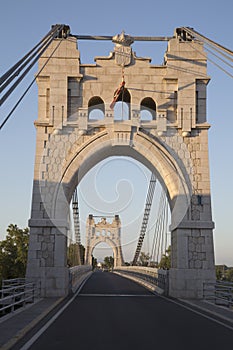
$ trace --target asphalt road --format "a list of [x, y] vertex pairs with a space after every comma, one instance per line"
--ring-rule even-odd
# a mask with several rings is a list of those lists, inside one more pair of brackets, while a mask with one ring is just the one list
[[80, 293], [64, 311], [29, 348], [33, 350], [68, 350], [72, 349], [89, 350], [141, 350], [145, 349], [182, 350], [202, 349], [209, 350], [229, 350], [233, 348], [233, 330], [227, 328], [211, 319], [207, 318], [169, 300], [153, 294], [134, 282], [109, 272], [95, 272], [83, 287]]

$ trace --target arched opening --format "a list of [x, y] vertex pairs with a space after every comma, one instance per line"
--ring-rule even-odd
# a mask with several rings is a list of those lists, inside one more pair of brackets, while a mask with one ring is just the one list
[[[139, 131], [134, 137], [133, 143], [134, 148], [124, 142], [121, 144], [112, 146], [112, 134], [98, 133], [83, 145], [80, 153], [78, 145], [76, 152], [76, 156], [72, 155], [72, 160], [67, 159], [67, 168], [64, 167], [62, 182], [66, 186], [61, 188], [67, 199], [69, 201], [75, 188], [81, 181], [89, 171], [106, 158], [107, 162], [111, 157], [120, 157], [124, 156], [129, 157], [143, 164], [149, 171], [153, 171], [166, 193], [171, 212], [171, 232], [175, 230], [180, 223], [187, 218], [188, 212], [187, 210], [190, 202], [190, 197], [191, 189], [189, 177], [186, 166], [180, 162], [178, 165], [175, 158], [169, 153], [169, 150], [162, 146], [160, 142], [155, 138], [147, 137], [144, 133]], [[59, 203], [55, 212], [60, 213]], [[123, 167], [124, 173], [127, 167]], [[105, 182], [102, 176], [101, 181]], [[123, 188], [123, 193], [127, 193]], [[144, 196], [147, 190], [147, 188], [144, 192]], [[138, 187], [142, 187], [140, 183]], [[107, 206], [111, 206], [111, 202]], [[127, 195], [128, 199], [131, 196]], [[63, 213], [64, 211], [62, 206]]]
[[[169, 272], [169, 292], [171, 296], [193, 296], [202, 295], [203, 282], [207, 273], [209, 278], [212, 282], [214, 274], [212, 239], [212, 231], [213, 225], [211, 221], [203, 221], [199, 220], [201, 225], [196, 228], [197, 216], [197, 210], [192, 211], [192, 200], [196, 198], [192, 191], [192, 167], [191, 156], [187, 149], [183, 157], [183, 152], [175, 153], [155, 135], [150, 134], [141, 129], [131, 135], [127, 124], [125, 129], [120, 132], [128, 137], [119, 138], [119, 132], [106, 129], [99, 131], [83, 140], [81, 144], [77, 142], [72, 144], [72, 150], [64, 160], [61, 171], [54, 187], [54, 173], [48, 173], [48, 182], [42, 182], [41, 192], [44, 208], [49, 216], [51, 225], [58, 232], [59, 246], [65, 246], [67, 230], [67, 210], [75, 189], [87, 173], [100, 162], [111, 157], [119, 157], [126, 156], [138, 161], [154, 173], [166, 192], [171, 211], [171, 236], [172, 266]], [[204, 263], [191, 260], [188, 248], [194, 240], [192, 234], [194, 226], [195, 240], [197, 235], [203, 243], [203, 250], [206, 254], [202, 254]], [[182, 137], [176, 134], [166, 141], [171, 144], [175, 142], [186, 147]], [[67, 274], [64, 256], [61, 256], [60, 265]], [[199, 278], [196, 289], [192, 292], [192, 282], [195, 278]], [[47, 195], [48, 189], [52, 189], [52, 197]], [[132, 142], [126, 142], [130, 133]], [[210, 244], [205, 244], [204, 234]], [[194, 209], [201, 204], [194, 202]], [[187, 288], [183, 291], [182, 287], [186, 282]], [[54, 278], [58, 278], [55, 269]], [[209, 201], [208, 192], [205, 198]], [[206, 258], [207, 252], [211, 258]], [[63, 279], [65, 284], [67, 275]], [[191, 267], [196, 263], [196, 268]], [[123, 170], [126, 174], [126, 166]], [[54, 143], [50, 142], [53, 148]], [[202, 267], [205, 262], [205, 268]]]
[[115, 121], [119, 121], [130, 120], [131, 118], [130, 111], [130, 107], [131, 97], [129, 92], [128, 89], [124, 88], [119, 95], [116, 101], [116, 103], [114, 107], [114, 119]]
[[150, 97], [146, 97], [141, 101], [140, 108], [140, 119], [142, 122], [146, 122], [151, 121], [156, 119], [156, 105], [154, 100]]
[[[85, 246], [88, 240], [85, 236], [85, 232], [90, 232], [87, 228], [85, 219], [91, 211], [96, 219], [103, 215], [107, 217], [107, 224], [111, 223], [115, 213], [119, 214], [121, 222], [121, 248], [123, 257], [125, 262], [130, 264], [133, 259], [142, 225], [143, 213], [145, 209], [145, 201], [151, 176], [151, 171], [141, 163], [129, 157], [123, 156], [112, 156], [101, 161], [88, 171], [79, 184], [79, 195], [80, 211], [83, 216], [81, 223], [82, 241]], [[161, 196], [164, 195], [164, 190], [158, 180], [156, 186], [152, 203], [145, 237], [141, 251], [150, 255], [149, 266], [157, 266], [170, 244], [171, 240], [169, 228], [170, 222], [170, 211], [168, 202], [161, 201]], [[115, 231], [108, 228], [108, 224], [105, 229], [97, 225], [95, 230], [93, 243], [104, 241], [113, 243], [117, 236]], [[118, 252], [117, 246], [115, 251]]]
[[93, 121], [101, 120], [104, 119], [105, 115], [105, 108], [104, 101], [99, 96], [95, 96], [91, 98], [88, 103], [88, 120]]
[[[114, 252], [111, 246], [105, 242], [99, 242], [101, 243], [97, 243], [93, 249], [92, 253], [93, 257], [97, 260], [97, 266], [101, 268], [105, 266], [104, 265], [107, 259], [106, 258], [112, 257], [114, 260]], [[110, 260], [109, 258], [108, 260]]]

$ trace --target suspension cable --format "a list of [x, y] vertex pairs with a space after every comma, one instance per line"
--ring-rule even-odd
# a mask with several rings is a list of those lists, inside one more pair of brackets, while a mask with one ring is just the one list
[[[15, 89], [18, 85], [23, 79], [31, 69], [51, 43], [57, 35], [58, 31], [58, 29], [48, 40], [48, 41], [45, 46], [43, 44], [43, 47], [35, 58], [29, 66], [16, 81], [5, 94], [0, 100], [0, 106], [1, 106]], [[30, 58], [29, 62], [31, 60]], [[59, 28], [60, 30], [60, 27]]]
[[[213, 64], [219, 68], [221, 70], [228, 75], [233, 78], [233, 75], [225, 69], [223, 68], [218, 64], [210, 58], [208, 56], [208, 60]], [[190, 41], [189, 44], [189, 45], [199, 53], [203, 56], [205, 56], [202, 52], [192, 45]], [[212, 51], [206, 48], [207, 52], [208, 51], [219, 59], [225, 63], [227, 63], [227, 62], [222, 59], [213, 53], [212, 52]], [[233, 66], [228, 63], [228, 65], [231, 67]]]
[[209, 44], [210, 43], [205, 43], [206, 46], [209, 47], [218, 53], [226, 59], [232, 62], [233, 62], [233, 58], [223, 52], [219, 49], [215, 47], [214, 46]]
[[140, 233], [139, 237], [138, 242], [133, 260], [133, 265], [136, 265], [139, 255], [140, 254], [143, 242], [147, 227], [150, 212], [154, 194], [155, 190], [156, 182], [156, 178], [154, 172], [153, 174], [152, 172], [150, 181], [147, 195], [146, 200], [143, 219]]
[[40, 52], [47, 43], [51, 41], [52, 36], [50, 36], [50, 37], [46, 39], [32, 55], [27, 60], [26, 58], [25, 62], [14, 72], [15, 73], [10, 76], [9, 77], [4, 83], [1, 87], [0, 89], [0, 93], [12, 82], [14, 78], [18, 76], [19, 74], [36, 55], [37, 53], [41, 53]]
[[[225, 64], [229, 66], [231, 68], [233, 68], [233, 65], [225, 60], [225, 59], [222, 58], [216, 54], [211, 50], [206, 47], [205, 50], [210, 53], [210, 54], [214, 56], [224, 63]], [[231, 61], [233, 62], [233, 58]]]
[[163, 234], [163, 229], [164, 213], [165, 197], [165, 193], [163, 192], [161, 196], [162, 206], [161, 204], [161, 209], [158, 222], [158, 236], [157, 253], [156, 257], [157, 263], [159, 260], [159, 256], [162, 249], [161, 247], [161, 243]]
[[72, 199], [73, 218], [74, 226], [74, 230], [75, 240], [74, 244], [75, 244], [74, 254], [78, 265], [80, 265], [82, 264], [81, 257], [81, 242], [80, 225], [79, 212], [78, 197], [77, 186], [73, 194]]
[[159, 256], [162, 256], [164, 250], [165, 251], [167, 247], [167, 237], [168, 215], [168, 208], [167, 204], [166, 195], [164, 191], [162, 191], [160, 197], [159, 206], [157, 218], [155, 225], [155, 228], [153, 240], [151, 254], [151, 259], [158, 262], [159, 260]]
[[155, 258], [152, 260], [155, 260], [156, 246], [157, 248], [158, 240], [159, 233], [160, 219], [161, 215], [162, 199], [162, 194], [160, 195], [159, 208], [157, 218], [155, 225], [154, 237], [153, 240], [152, 247], [152, 251], [151, 256]]
[[[201, 42], [210, 48], [215, 51], [229, 61], [233, 62], [233, 51], [214, 41], [208, 38], [200, 33], [196, 31], [192, 28], [186, 27], [181, 27], [183, 28], [178, 28], [182, 31], [183, 31], [188, 34], [193, 38], [191, 39], [195, 39]], [[208, 57], [208, 60], [217, 67], [225, 73], [231, 77], [233, 77], [233, 75], [214, 61]], [[228, 62], [212, 52], [210, 49], [206, 48], [208, 52], [216, 57], [224, 63], [232, 68], [232, 65]], [[194, 49], [200, 52], [197, 48]]]
[[208, 42], [215, 46], [219, 48], [230, 55], [233, 55], [233, 51], [212, 40], [206, 37], [193, 29], [186, 27], [181, 28], [186, 31], [189, 34], [195, 36], [193, 37], [198, 37], [202, 39], [203, 41]]
[[11, 110], [0, 126], [0, 131], [18, 106], [36, 80], [39, 75], [42, 71], [49, 61], [50, 59], [58, 48], [63, 40], [62, 38], [58, 43], [57, 45], [42, 67], [28, 86], [27, 88], [21, 96], [17, 102]]
[[73, 213], [74, 223], [75, 239], [75, 243], [81, 244], [80, 226], [79, 214], [78, 197], [77, 188], [76, 188], [72, 198], [72, 203]]
[[22, 58], [15, 64], [1, 77], [0, 78], [0, 85], [2, 85], [5, 80], [7, 80], [13, 73], [22, 63], [25, 60], [34, 52], [37, 47], [45, 41], [48, 37], [52, 35], [52, 34], [56, 29], [58, 25], [54, 26], [56, 27], [51, 28], [51, 29], [45, 36], [45, 37], [41, 39], [42, 40]]

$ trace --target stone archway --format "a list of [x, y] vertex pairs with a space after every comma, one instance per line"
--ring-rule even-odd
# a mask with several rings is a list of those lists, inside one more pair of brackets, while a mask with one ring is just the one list
[[[206, 74], [206, 58], [202, 53], [192, 52], [192, 60], [190, 60], [190, 42], [181, 41], [178, 36], [170, 39], [166, 56], [166, 64], [160, 67], [150, 66], [149, 59], [138, 58], [127, 48], [131, 60], [125, 70], [125, 78], [131, 85], [131, 103], [130, 108], [131, 120], [114, 122], [113, 113], [109, 106], [115, 89], [115, 75], [110, 74], [119, 68], [113, 54], [108, 57], [97, 57], [98, 66], [80, 65], [75, 37], [62, 41], [59, 49], [38, 78], [39, 96], [39, 117], [35, 124], [37, 128], [37, 144], [31, 218], [29, 222], [30, 230], [30, 240], [27, 271], [27, 277], [37, 282], [40, 286], [42, 296], [55, 296], [66, 295], [68, 291], [68, 269], [66, 265], [66, 243], [69, 224], [67, 220], [71, 198], [75, 188], [88, 171], [100, 161], [111, 156], [128, 156], [142, 163], [156, 174], [162, 186], [166, 189], [171, 211], [171, 237], [172, 267], [169, 272], [169, 294], [174, 297], [187, 298], [201, 298], [203, 294], [203, 282], [215, 281], [213, 237], [212, 231], [214, 226], [212, 221], [208, 153], [208, 133], [209, 125], [206, 121], [205, 100], [205, 91], [208, 80], [203, 78]], [[88, 122], [88, 102], [92, 96], [100, 96], [105, 103], [105, 119], [93, 123]], [[155, 120], [140, 124], [140, 104], [136, 101], [140, 101], [145, 97], [153, 99], [158, 107]], [[52, 44], [40, 61], [39, 68], [41, 67], [54, 48]], [[183, 68], [176, 71], [171, 70], [168, 62]], [[151, 80], [160, 87], [160, 91], [151, 86]], [[201, 51], [200, 45], [193, 41], [192, 46]], [[196, 64], [203, 71], [195, 73]], [[97, 76], [94, 80], [87, 79], [94, 74]], [[139, 80], [144, 89], [137, 88]], [[183, 57], [177, 56], [176, 52], [182, 52]], [[51, 113], [47, 117], [48, 107]], [[109, 79], [105, 81], [106, 73]]]
[[100, 243], [104, 242], [108, 244], [112, 248], [114, 255], [114, 267], [123, 265], [123, 260], [121, 244], [121, 224], [119, 216], [115, 214], [115, 216], [111, 223], [106, 221], [106, 218], [101, 218], [101, 220], [96, 223], [94, 217], [90, 214], [87, 220], [86, 225], [86, 243], [85, 260], [86, 264], [91, 264], [92, 254], [95, 247]]
[[[44, 209], [49, 217], [51, 230], [55, 232], [55, 239], [54, 254], [59, 253], [56, 249], [60, 249], [60, 262], [62, 256], [61, 251], [65, 251], [67, 225], [66, 221], [70, 201], [74, 190], [85, 174], [96, 164], [107, 157], [127, 155], [141, 162], [156, 173], [161, 183], [167, 190], [171, 211], [172, 257], [172, 268], [170, 272], [170, 294], [174, 296], [181, 295], [192, 295], [196, 292], [193, 288], [193, 280], [197, 286], [199, 280], [199, 293], [201, 293], [203, 281], [213, 278], [213, 256], [212, 233], [212, 221], [203, 221], [195, 217], [199, 205], [197, 201], [198, 199], [192, 192], [192, 188], [190, 183], [193, 169], [189, 167], [189, 159], [182, 160], [170, 150], [168, 144], [163, 144], [160, 139], [138, 130], [133, 133], [130, 127], [117, 124], [116, 129], [112, 127], [96, 133], [96, 135], [90, 137], [84, 142], [80, 142], [80, 135], [76, 140], [69, 151], [70, 156], [62, 163], [62, 143], [61, 138], [55, 142], [56, 148], [61, 150], [61, 155], [56, 152], [55, 162], [62, 165], [55, 184], [48, 178], [46, 183], [41, 187], [40, 192], [45, 194], [43, 201]], [[48, 271], [62, 271], [62, 265], [59, 270], [52, 266]], [[202, 200], [209, 203], [209, 196], [203, 196]], [[54, 180], [56, 174], [52, 173], [50, 177]], [[51, 187], [53, 191], [53, 196], [47, 196], [51, 191]], [[120, 133], [123, 137], [119, 139], [119, 127], [121, 127]], [[45, 222], [48, 232], [48, 218]], [[56, 247], [56, 240], [59, 240], [59, 246]], [[177, 147], [181, 147], [181, 143], [177, 142]], [[33, 219], [29, 222], [34, 225]], [[54, 236], [50, 234], [47, 239]], [[56, 140], [58, 135], [53, 135]], [[45, 241], [42, 245], [46, 248]], [[53, 137], [50, 141], [53, 145]], [[183, 283], [187, 284], [184, 289]], [[48, 255], [48, 250], [44, 250]], [[172, 142], [172, 136], [171, 140], [166, 143]]]

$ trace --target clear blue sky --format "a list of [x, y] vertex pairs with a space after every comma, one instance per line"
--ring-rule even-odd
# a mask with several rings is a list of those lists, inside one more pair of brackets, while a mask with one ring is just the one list
[[[0, 19], [1, 29], [0, 74], [2, 74], [40, 40], [49, 30], [52, 24], [63, 23], [70, 25], [72, 32], [76, 34], [98, 34], [115, 35], [124, 29], [128, 34], [135, 35], [172, 36], [176, 27], [190, 26], [212, 39], [231, 49], [233, 48], [233, 26], [232, 22], [233, 4], [231, 0], [224, 0], [217, 2], [197, 0], [193, 2], [181, 1], [146, 1], [81, 1], [69, 0], [69, 2], [49, 0], [49, 1], [9, 0], [1, 3]], [[209, 134], [212, 199], [213, 209], [213, 216], [216, 226], [214, 233], [216, 263], [225, 263], [233, 266], [233, 232], [231, 219], [233, 212], [232, 197], [233, 199], [232, 178], [233, 169], [232, 144], [233, 116], [232, 109], [232, 96], [233, 80], [209, 62], [208, 73], [212, 78], [208, 86], [208, 120], [212, 127]], [[11, 223], [17, 224], [21, 227], [26, 227], [30, 212], [35, 146], [35, 131], [33, 122], [37, 117], [37, 89], [35, 85], [0, 133], [0, 239], [4, 237], [7, 226]], [[107, 55], [112, 49], [112, 43], [83, 43], [79, 44], [82, 62], [92, 62], [94, 56]], [[156, 44], [136, 43], [133, 47], [138, 56], [151, 56], [154, 63], [162, 63], [162, 57], [160, 46]], [[133, 182], [131, 174], [139, 165], [125, 160], [127, 164], [127, 173], [129, 192], [132, 186], [137, 188], [137, 184]], [[2, 107], [0, 116], [1, 122], [10, 107], [19, 95], [17, 91], [6, 105]], [[92, 203], [86, 205], [83, 200], [80, 207], [82, 221], [86, 221], [86, 216], [92, 209]], [[109, 198], [110, 202], [114, 200], [116, 193], [116, 187]], [[36, 71], [36, 66], [31, 73], [28, 82], [32, 79]], [[90, 173], [84, 181], [92, 181]], [[111, 178], [111, 170], [107, 169], [106, 174]], [[144, 169], [145, 173], [148, 181], [148, 172]], [[21, 84], [22, 92], [25, 85]], [[119, 174], [118, 182], [122, 179]], [[145, 189], [148, 184], [144, 182]], [[146, 199], [142, 197], [142, 202]]]

